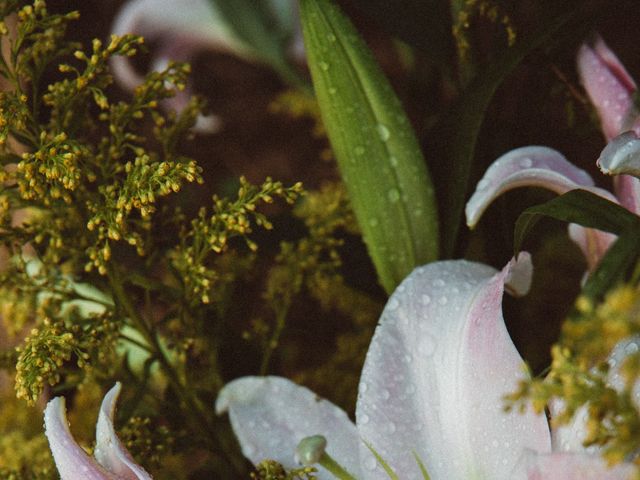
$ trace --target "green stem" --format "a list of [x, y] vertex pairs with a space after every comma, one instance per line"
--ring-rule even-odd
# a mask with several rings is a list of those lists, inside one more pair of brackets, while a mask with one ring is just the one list
[[333, 476], [341, 480], [356, 480], [356, 478], [347, 471], [329, 455], [325, 451], [321, 457], [318, 463], [323, 467], [329, 471]]
[[131, 302], [114, 267], [108, 269], [108, 278], [113, 291], [116, 302], [124, 311], [136, 328], [144, 337], [163, 370], [167, 376], [172, 388], [184, 406], [183, 412], [196, 429], [202, 431], [203, 436], [214, 450], [220, 447], [237, 472], [244, 472], [244, 467], [241, 460], [232, 452], [231, 447], [226, 440], [216, 435], [216, 430], [206, 413], [201, 402], [183, 383], [179, 375], [167, 357], [156, 336], [145, 320], [137, 311]]
[[289, 299], [276, 313], [276, 324], [272, 334], [267, 342], [260, 369], [260, 376], [265, 376], [268, 371], [269, 365], [272, 355], [276, 348], [285, 326], [287, 314], [291, 303]]

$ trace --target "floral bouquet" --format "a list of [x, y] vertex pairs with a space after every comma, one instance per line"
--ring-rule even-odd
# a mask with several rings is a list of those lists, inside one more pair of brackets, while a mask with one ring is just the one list
[[633, 56], [638, 11], [633, 1], [608, 1], [384, 0], [147, 0], [72, 2], [0, 0], [0, 480], [285, 479], [559, 480], [640, 478], [640, 110], [633, 73], [640, 74], [640, 63]]

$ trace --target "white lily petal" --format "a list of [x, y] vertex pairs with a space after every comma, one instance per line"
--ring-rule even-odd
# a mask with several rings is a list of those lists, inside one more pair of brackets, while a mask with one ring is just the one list
[[[523, 362], [508, 334], [503, 320], [501, 307], [504, 285], [514, 267], [513, 261], [501, 273], [485, 265], [459, 260], [433, 263], [415, 270], [397, 289], [388, 301], [368, 352], [361, 379], [356, 414], [359, 433], [403, 479], [423, 479], [413, 453], [424, 463], [432, 480], [483, 478], [495, 480], [506, 479], [525, 447], [545, 452], [550, 450], [550, 437], [545, 416], [503, 412], [503, 396], [515, 390], [518, 381], [526, 375]], [[365, 446], [362, 450], [363, 468], [369, 478], [387, 478]], [[519, 260], [526, 265], [530, 255], [522, 253]]]
[[509, 151], [500, 157], [489, 167], [466, 206], [465, 212], [468, 226], [472, 228], [476, 225], [485, 209], [500, 195], [515, 188], [529, 186], [543, 187], [559, 194], [578, 188], [586, 189], [608, 198], [613, 198], [609, 192], [593, 187], [594, 183], [589, 175], [566, 160], [562, 154], [550, 148], [541, 146], [528, 146]]
[[66, 415], [65, 401], [64, 397], [56, 397], [48, 402], [44, 412], [45, 433], [48, 439], [49, 445], [60, 476], [61, 480], [77, 480], [81, 478], [85, 480], [116, 480], [116, 477], [105, 470], [78, 445], [70, 432]]
[[[216, 414], [229, 413], [231, 424], [242, 448], [243, 454], [255, 464], [266, 459], [273, 459], [287, 468], [297, 467], [295, 456], [296, 446], [303, 438], [314, 435], [322, 435], [328, 440], [327, 453], [331, 456], [355, 477], [361, 477], [358, 448], [361, 441], [355, 426], [344, 411], [310, 391], [284, 378], [273, 377], [245, 377], [232, 381], [222, 389], [216, 402]], [[320, 466], [318, 479], [330, 479], [334, 478]]]
[[627, 174], [631, 175], [640, 176], [640, 140], [634, 132], [629, 131], [617, 136], [606, 145], [597, 161], [597, 164], [602, 172], [609, 175]]
[[627, 463], [609, 467], [601, 457], [596, 455], [564, 453], [542, 454], [531, 451], [526, 451], [510, 477], [514, 480], [631, 480], [637, 470], [634, 465]]
[[640, 140], [635, 132], [629, 131], [617, 136], [606, 145], [597, 161], [598, 166], [603, 173], [610, 175], [615, 175], [614, 182], [615, 191], [620, 203], [634, 213], [640, 213], [640, 168]]
[[577, 60], [578, 71], [585, 88], [600, 117], [603, 131], [608, 140], [613, 138], [632, 125], [637, 116], [632, 97], [636, 89], [635, 83], [622, 64], [601, 38], [597, 37], [592, 45], [583, 44], [578, 53]]
[[99, 463], [109, 471], [119, 476], [117, 477], [126, 480], [151, 480], [152, 478], [144, 469], [136, 464], [129, 453], [117, 437], [113, 424], [113, 418], [115, 414], [116, 404], [122, 385], [118, 382], [105, 396], [102, 402], [98, 418], [96, 430], [96, 446], [94, 454]]

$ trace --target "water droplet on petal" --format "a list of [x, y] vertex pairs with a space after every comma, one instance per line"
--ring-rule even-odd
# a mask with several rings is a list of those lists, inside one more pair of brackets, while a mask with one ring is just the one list
[[327, 35], [327, 40], [332, 43], [336, 41], [336, 36], [334, 34], [330, 33], [328, 34]]
[[379, 223], [377, 218], [371, 218], [369, 221], [369, 225], [373, 228], [377, 227]]
[[388, 191], [387, 196], [388, 200], [392, 203], [397, 203], [400, 199], [400, 192], [396, 189], [395, 188]]
[[393, 311], [399, 308], [399, 303], [397, 299], [396, 298], [392, 298], [388, 301], [387, 305], [387, 309], [390, 311]]
[[366, 468], [371, 471], [375, 470], [377, 466], [377, 462], [375, 458], [372, 456], [366, 459], [364, 463]]
[[522, 168], [531, 168], [533, 164], [533, 162], [531, 158], [526, 157], [522, 159], [521, 159], [519, 163]]
[[489, 183], [488, 180], [484, 179], [482, 179], [477, 185], [477, 190], [479, 191], [484, 190], [488, 187]]
[[424, 293], [421, 297], [421, 300], [422, 304], [426, 306], [427, 305], [431, 303], [431, 298], [429, 295], [425, 294]]
[[320, 61], [318, 64], [320, 68], [324, 71], [328, 71], [330, 66], [329, 65], [329, 64], [323, 61]]
[[394, 156], [390, 156], [389, 159], [390, 164], [391, 164], [394, 168], [398, 166], [399, 163], [397, 157]]
[[630, 355], [635, 353], [638, 352], [639, 348], [638, 344], [633, 342], [631, 343], [629, 343], [625, 348], [625, 352]]
[[388, 141], [390, 137], [390, 132], [388, 128], [386, 126], [382, 124], [378, 124], [376, 128], [377, 128], [378, 134], [381, 140], [384, 142]]
[[444, 296], [439, 299], [439, 304], [442, 305], [446, 305], [448, 302], [448, 298], [445, 296]]

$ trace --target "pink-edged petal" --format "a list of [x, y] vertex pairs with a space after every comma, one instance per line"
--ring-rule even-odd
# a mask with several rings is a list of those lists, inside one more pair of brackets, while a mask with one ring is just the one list
[[578, 188], [588, 189], [608, 198], [613, 197], [609, 193], [601, 189], [596, 189], [592, 179], [585, 171], [578, 168], [566, 160], [562, 154], [550, 148], [541, 146], [527, 146], [510, 151], [500, 157], [489, 167], [466, 206], [465, 212], [468, 226], [472, 228], [476, 225], [486, 208], [499, 196], [508, 191], [516, 188], [529, 186], [546, 188], [560, 194]]
[[584, 86], [599, 115], [604, 133], [607, 139], [611, 139], [634, 124], [638, 113], [634, 107], [632, 96], [636, 89], [635, 83], [624, 67], [613, 53], [607, 46], [601, 37], [597, 37], [592, 44], [583, 44], [578, 52], [577, 61], [578, 71]]
[[[344, 411], [310, 391], [284, 378], [272, 377], [245, 377], [232, 381], [222, 389], [216, 402], [216, 411], [219, 415], [228, 411], [233, 429], [240, 443], [244, 455], [256, 464], [265, 459], [275, 460], [288, 468], [297, 466], [295, 455], [297, 445], [303, 438], [315, 435], [322, 435], [328, 440], [327, 453], [331, 456], [354, 476], [360, 478], [359, 451], [360, 440], [355, 426]], [[317, 478], [326, 479], [334, 478], [320, 466]]]
[[589, 271], [593, 271], [608, 249], [617, 237], [611, 233], [599, 231], [594, 229], [586, 228], [576, 224], [570, 224], [568, 228], [568, 234], [571, 239], [582, 251], [586, 259]]
[[152, 478], [144, 469], [136, 464], [129, 453], [117, 437], [113, 424], [113, 419], [115, 414], [116, 404], [121, 388], [121, 384], [117, 383], [104, 397], [99, 413], [96, 430], [96, 446], [94, 455], [100, 464], [109, 471], [115, 474], [123, 480], [151, 480]]
[[[372, 446], [402, 479], [423, 479], [413, 453], [424, 463], [432, 480], [483, 478], [494, 480], [506, 479], [525, 447], [545, 452], [550, 451], [550, 436], [545, 416], [531, 413], [503, 412], [504, 395], [516, 390], [517, 382], [526, 375], [524, 364], [509, 336], [504, 323], [501, 306], [504, 284], [513, 277], [515, 289], [527, 287], [528, 283], [518, 270], [531, 271], [529, 254], [522, 253], [518, 263], [513, 261], [500, 272], [481, 264], [460, 260], [433, 263], [415, 270], [397, 289], [388, 301], [368, 352], [362, 374], [356, 411], [357, 425], [362, 438]], [[368, 478], [387, 478], [365, 446], [362, 450], [363, 468]]]
[[615, 191], [620, 203], [634, 213], [640, 214], [640, 140], [635, 132], [629, 131], [621, 134], [616, 137], [608, 143], [601, 153], [597, 163], [602, 172], [609, 175], [616, 175], [614, 182]]
[[625, 463], [609, 467], [603, 459], [596, 455], [563, 453], [541, 454], [531, 451], [526, 451], [510, 478], [514, 480], [632, 480], [637, 471], [634, 465]]
[[70, 432], [66, 415], [65, 402], [64, 397], [56, 397], [48, 402], [44, 412], [45, 431], [56, 466], [60, 475], [61, 480], [77, 480], [81, 478], [85, 480], [118, 480], [115, 476], [106, 471], [77, 444]]

